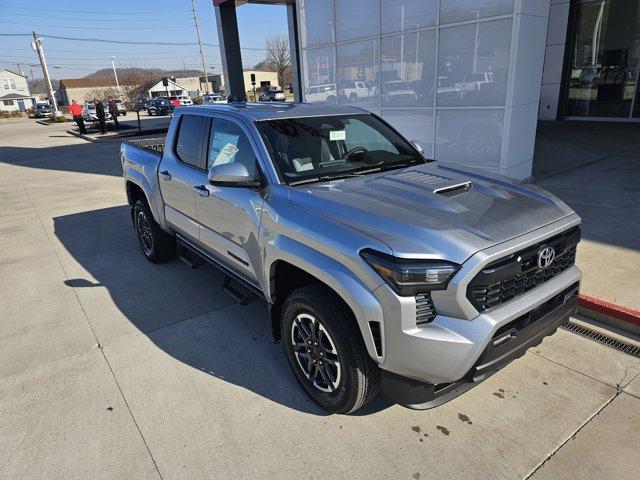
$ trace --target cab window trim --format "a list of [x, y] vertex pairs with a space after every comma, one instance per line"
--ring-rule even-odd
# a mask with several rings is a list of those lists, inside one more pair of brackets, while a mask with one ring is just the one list
[[[172, 152], [178, 162], [182, 165], [201, 172], [206, 172], [206, 160], [203, 156], [204, 141], [205, 137], [204, 136], [207, 129], [207, 124], [211, 123], [206, 116], [200, 115], [194, 115], [186, 113], [180, 115], [179, 122], [172, 149]], [[201, 129], [198, 152], [197, 165], [192, 164], [184, 161], [177, 152], [177, 148], [183, 123], [183, 119], [188, 116], [191, 117], [199, 117], [204, 119], [204, 124]]]

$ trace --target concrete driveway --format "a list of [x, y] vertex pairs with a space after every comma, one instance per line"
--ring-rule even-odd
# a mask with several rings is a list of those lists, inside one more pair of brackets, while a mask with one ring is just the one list
[[291, 376], [280, 346], [271, 341], [265, 303], [257, 301], [244, 308], [220, 292], [223, 276], [207, 266], [193, 271], [177, 261], [159, 267], [144, 261], [131, 228], [117, 156], [118, 143], [89, 143], [65, 134], [66, 125], [39, 126], [30, 121], [0, 122], [0, 430], [0, 479], [121, 479], [334, 478], [367, 479], [488, 478], [633, 478], [640, 469], [640, 362], [636, 358], [562, 330], [472, 391], [432, 411], [412, 411], [379, 399], [355, 416], [327, 416], [306, 398]]

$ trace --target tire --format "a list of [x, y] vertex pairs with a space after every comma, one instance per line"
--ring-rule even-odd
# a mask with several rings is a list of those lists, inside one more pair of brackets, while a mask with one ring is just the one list
[[174, 258], [176, 251], [176, 241], [174, 236], [163, 231], [154, 219], [148, 206], [145, 200], [138, 199], [132, 209], [132, 215], [137, 237], [142, 251], [146, 258], [153, 263], [164, 263]]
[[305, 286], [292, 292], [285, 300], [282, 311], [281, 326], [284, 349], [290, 366], [298, 382], [314, 402], [329, 413], [347, 414], [356, 411], [375, 397], [380, 389], [380, 373], [378, 367], [368, 354], [358, 327], [350, 311], [334, 292], [324, 285], [317, 283]]

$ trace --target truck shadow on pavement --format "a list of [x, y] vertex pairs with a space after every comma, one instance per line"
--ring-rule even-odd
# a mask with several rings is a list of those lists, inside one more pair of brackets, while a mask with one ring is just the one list
[[0, 148], [0, 162], [18, 166], [26, 167], [43, 170], [52, 170], [93, 174], [115, 176], [122, 176], [122, 170], [118, 154], [121, 140], [101, 143], [82, 142], [78, 144], [58, 146], [49, 146], [45, 149], [5, 146]]
[[[77, 263], [65, 267], [69, 279], [64, 283], [74, 289], [101, 344], [105, 345], [133, 332], [132, 325], [165, 353], [191, 367], [251, 391], [272, 401], [302, 412], [322, 416], [327, 414], [310, 401], [296, 382], [283, 353], [281, 343], [273, 341], [266, 302], [258, 300], [247, 306], [241, 306], [221, 291], [223, 275], [207, 264], [194, 271], [177, 260], [161, 265], [154, 265], [144, 259], [131, 226], [129, 207], [125, 205], [54, 217], [55, 236]], [[392, 404], [380, 397], [356, 414], [367, 415], [386, 408]]]

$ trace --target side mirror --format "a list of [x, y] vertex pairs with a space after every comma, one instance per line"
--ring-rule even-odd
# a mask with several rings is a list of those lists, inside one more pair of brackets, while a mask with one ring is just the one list
[[415, 140], [411, 140], [410, 143], [418, 150], [420, 154], [424, 156], [424, 150], [420, 143], [419, 143]]
[[210, 184], [216, 186], [239, 187], [257, 188], [261, 186], [261, 182], [253, 180], [244, 164], [232, 162], [213, 166], [209, 169], [208, 178]]

